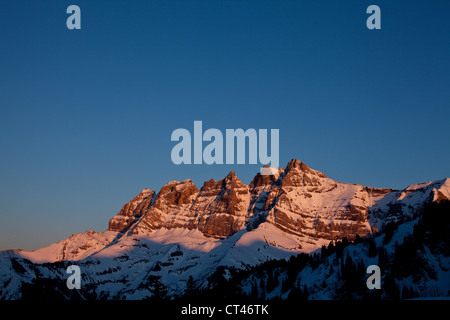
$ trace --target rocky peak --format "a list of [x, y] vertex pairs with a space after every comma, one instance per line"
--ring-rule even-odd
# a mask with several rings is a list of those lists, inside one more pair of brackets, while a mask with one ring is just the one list
[[197, 211], [198, 206], [203, 207], [203, 199], [209, 196], [211, 202], [209, 204], [217, 202], [218, 207], [217, 209], [222, 208], [224, 214], [230, 207], [234, 206], [232, 202], [239, 202], [239, 195], [243, 195], [248, 194], [249, 190], [247, 185], [246, 185], [236, 176], [234, 171], [231, 171], [227, 176], [219, 181], [212, 180], [206, 181], [201, 189], [195, 202], [192, 209]]
[[321, 172], [310, 168], [304, 163], [296, 159], [292, 159], [288, 164], [285, 170], [286, 174], [283, 179], [282, 183], [284, 187], [300, 187], [304, 186], [315, 187], [322, 185], [324, 179], [327, 179], [327, 176]]
[[196, 228], [206, 235], [212, 237], [221, 238], [229, 236], [241, 229], [244, 225], [249, 202], [249, 192], [248, 187], [238, 179], [233, 170], [224, 178], [219, 181], [212, 180], [206, 181], [197, 196], [194, 203], [190, 209], [190, 216], [197, 218], [191, 220], [189, 224], [189, 228]]
[[130, 202], [125, 205], [124, 204], [124, 208], [127, 204], [135, 203], [139, 203], [141, 202], [149, 196], [153, 194], [155, 192], [148, 188], [144, 188], [138, 195], [133, 198]]
[[319, 171], [309, 168], [305, 163], [301, 161], [296, 159], [292, 159], [288, 164], [285, 169], [285, 172], [288, 173], [293, 169], [297, 169], [299, 171], [303, 173], [315, 175], [322, 178], [327, 178], [327, 176], [323, 173]]
[[109, 230], [116, 231], [122, 231], [127, 228], [146, 212], [153, 203], [156, 193], [150, 189], [144, 188], [140, 193], [129, 202], [124, 205], [117, 215], [110, 219], [109, 224]]
[[280, 179], [277, 177], [273, 175], [261, 175], [259, 172], [253, 179], [250, 184], [249, 186], [251, 190], [253, 190], [261, 187], [263, 188], [272, 186], [272, 185], [277, 183]]
[[181, 182], [177, 181], [172, 181], [163, 186], [160, 191], [157, 197], [155, 202], [155, 206], [161, 209], [166, 205], [171, 206], [175, 206], [185, 204], [189, 204], [191, 201], [191, 196], [195, 194], [199, 191], [190, 178]]
[[236, 176], [234, 171], [231, 171], [226, 177], [219, 181], [219, 185], [220, 184], [222, 189], [230, 189], [243, 188], [247, 188], [247, 186]]
[[[282, 174], [283, 176], [284, 170], [280, 168], [279, 168], [276, 174], [266, 175], [260, 174], [262, 173], [257, 173], [250, 183], [249, 188], [250, 186], [250, 190], [261, 189], [259, 188], [266, 189], [274, 184], [278, 185], [281, 184]], [[270, 168], [269, 166], [265, 165], [264, 164], [264, 168]]]
[[200, 191], [202, 192], [206, 192], [214, 188], [217, 183], [217, 181], [213, 179], [211, 179], [206, 181], [205, 181]]
[[148, 188], [144, 188], [138, 196], [141, 196], [146, 197], [150, 194], [154, 192], [154, 191]]

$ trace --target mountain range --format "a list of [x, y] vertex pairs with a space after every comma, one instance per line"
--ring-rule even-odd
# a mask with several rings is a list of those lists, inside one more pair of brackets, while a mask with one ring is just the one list
[[[220, 271], [225, 279], [231, 277], [230, 270], [249, 270], [254, 267], [275, 260], [287, 260], [300, 254], [316, 254], [334, 242], [345, 240], [351, 243], [360, 239], [375, 239], [384, 234], [388, 225], [396, 225], [403, 235], [411, 234], [426, 205], [450, 201], [450, 178], [416, 184], [401, 190], [369, 187], [361, 185], [339, 182], [293, 158], [284, 169], [279, 168], [274, 175], [256, 175], [249, 185], [243, 184], [233, 171], [220, 181], [207, 180], [200, 189], [190, 180], [169, 182], [158, 192], [145, 188], [110, 219], [108, 228], [105, 232], [84, 231], [44, 248], [33, 251], [9, 250], [0, 252], [0, 300], [21, 299], [38, 286], [50, 285], [68, 300], [75, 294], [65, 288], [67, 266], [74, 264], [79, 266], [82, 274], [81, 289], [76, 293], [80, 299], [149, 299], [155, 294], [147, 285], [150, 279], [155, 279], [166, 288], [167, 296], [182, 296], [190, 282], [194, 280], [196, 288], [211, 288], [214, 284], [211, 277]], [[450, 284], [448, 273], [450, 262], [445, 254], [438, 258], [437, 273], [443, 275], [443, 288]], [[347, 249], [357, 256], [356, 243], [353, 249]], [[331, 298], [325, 294], [314, 296]], [[404, 238], [397, 236], [400, 242]]]

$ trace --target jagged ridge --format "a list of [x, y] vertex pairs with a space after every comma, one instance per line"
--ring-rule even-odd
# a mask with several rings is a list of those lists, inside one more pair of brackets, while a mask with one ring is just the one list
[[155, 192], [145, 189], [110, 220], [109, 230], [121, 232], [130, 228], [130, 224], [135, 223], [133, 234], [144, 234], [163, 227], [167, 229], [176, 228], [198, 229], [206, 236], [222, 239], [228, 237], [245, 228], [251, 230], [263, 222], [271, 223], [281, 230], [298, 235], [305, 235], [330, 239], [346, 237], [353, 238], [358, 234], [362, 236], [375, 232], [390, 220], [409, 217], [416, 213], [425, 202], [449, 197], [447, 180], [415, 185], [402, 190], [374, 188], [354, 184], [340, 183], [328, 178], [324, 173], [312, 169], [302, 162], [293, 158], [284, 169], [279, 169], [277, 175], [267, 176], [257, 174], [248, 187], [241, 182], [233, 171], [223, 179], [217, 182], [213, 180], [206, 181], [199, 191], [190, 179], [181, 182], [172, 181], [163, 187], [152, 202]]

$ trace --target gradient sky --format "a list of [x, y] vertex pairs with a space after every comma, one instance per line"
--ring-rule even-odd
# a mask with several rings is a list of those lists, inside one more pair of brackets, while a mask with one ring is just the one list
[[[404, 188], [410, 184], [450, 177], [450, 4], [449, 0], [419, 1], [342, 0], [338, 1], [230, 1], [209, 0], [147, 1], [40, 1], [0, 0], [0, 249], [36, 249], [89, 229], [104, 231], [110, 218], [127, 202], [146, 187], [158, 191], [167, 181], [191, 178], [199, 189], [210, 177], [219, 180], [233, 169], [245, 184], [259, 171], [260, 165], [173, 165], [169, 154], [175, 143], [170, 141], [171, 132], [179, 127], [193, 131], [193, 120], [202, 120], [204, 128], [280, 129], [280, 166], [284, 167], [291, 158], [299, 159], [336, 180], [378, 187]], [[368, 30], [366, 8], [373, 3], [381, 7], [381, 30]], [[66, 9], [71, 3], [81, 7], [81, 30], [68, 30]]]

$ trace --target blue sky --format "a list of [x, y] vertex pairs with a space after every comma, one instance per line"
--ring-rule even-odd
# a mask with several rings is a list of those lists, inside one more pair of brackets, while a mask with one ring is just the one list
[[[284, 167], [291, 158], [298, 158], [336, 180], [380, 187], [403, 188], [413, 183], [450, 177], [450, 120], [450, 4], [447, 0], [427, 1], [370, 1], [360, 0], [320, 1], [23, 1], [1, 0], [0, 6], [0, 248], [36, 249], [89, 229], [102, 232], [121, 206], [146, 187], [157, 190], [169, 181], [192, 178], [199, 188], [209, 178], [220, 179], [233, 169], [245, 184], [259, 171], [259, 165], [173, 165], [170, 158], [172, 131], [179, 127], [193, 131], [193, 120], [202, 120], [204, 128], [280, 129], [280, 166]], [[66, 9], [71, 3], [81, 7], [81, 30], [68, 30]], [[381, 7], [381, 30], [368, 30], [366, 9], [371, 3]]]

